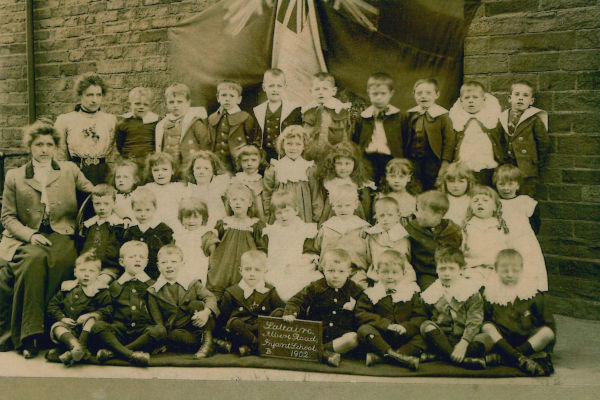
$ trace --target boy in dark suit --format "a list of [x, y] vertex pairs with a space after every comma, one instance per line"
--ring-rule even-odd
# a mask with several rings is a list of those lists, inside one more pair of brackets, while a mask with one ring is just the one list
[[230, 340], [241, 356], [245, 356], [257, 352], [258, 320], [258, 315], [269, 315], [278, 308], [282, 308], [286, 305], [281, 299], [273, 286], [264, 282], [267, 258], [264, 252], [257, 250], [251, 250], [244, 253], [241, 258], [240, 272], [242, 277], [239, 283], [226, 289], [220, 302], [221, 318], [221, 324], [225, 329]]
[[253, 108], [253, 113], [255, 120], [255, 133], [253, 134], [255, 143], [266, 152], [266, 161], [268, 162], [273, 158], [277, 159], [278, 155], [276, 145], [279, 135], [287, 126], [294, 125], [301, 125], [302, 119], [300, 108], [283, 98], [286, 86], [286, 80], [283, 71], [277, 68], [267, 70], [264, 74], [262, 87], [267, 96], [267, 100]]
[[439, 89], [438, 82], [434, 79], [419, 79], [414, 86], [414, 95], [417, 106], [408, 111], [408, 124], [404, 139], [404, 155], [412, 161], [415, 167], [415, 177], [422, 183], [424, 191], [434, 189], [439, 170], [452, 161], [454, 150], [456, 145], [454, 132], [447, 110], [435, 103], [439, 96]]
[[548, 152], [550, 148], [550, 139], [548, 135], [548, 115], [544, 110], [531, 106], [534, 102], [534, 93], [532, 84], [526, 81], [517, 81], [511, 85], [511, 93], [509, 97], [510, 108], [502, 112], [500, 116], [505, 141], [507, 145], [506, 161], [516, 165], [523, 173], [525, 178], [520, 190], [521, 194], [525, 194], [533, 197], [535, 193], [539, 172], [547, 159]]
[[361, 118], [357, 123], [353, 139], [365, 153], [366, 158], [371, 162], [375, 183], [379, 184], [381, 179], [385, 174], [385, 167], [388, 161], [395, 157], [404, 157], [403, 133], [406, 129], [407, 120], [406, 115], [389, 103], [394, 94], [393, 78], [385, 73], [375, 73], [368, 78], [367, 85], [367, 91], [370, 99], [371, 105], [361, 113]]
[[240, 109], [239, 105], [242, 99], [242, 87], [238, 82], [226, 80], [221, 82], [217, 86], [217, 100], [220, 105], [219, 109], [208, 116], [208, 126], [210, 139], [212, 146], [211, 150], [219, 156], [230, 171], [235, 171], [235, 166], [234, 161], [239, 150], [246, 144], [255, 144], [259, 146], [253, 136], [255, 132], [254, 123], [254, 118], [248, 113]]

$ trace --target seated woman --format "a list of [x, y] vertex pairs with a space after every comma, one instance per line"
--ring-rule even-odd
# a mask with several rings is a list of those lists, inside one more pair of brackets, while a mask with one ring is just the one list
[[[1, 223], [5, 229], [0, 242], [0, 258], [8, 262], [0, 272], [0, 333], [10, 329], [13, 346], [21, 351], [25, 358], [33, 358], [37, 353], [37, 340], [48, 330], [44, 318], [47, 303], [59, 288], [61, 281], [72, 278], [76, 253], [72, 237], [77, 213], [76, 189], [88, 193], [94, 191], [95, 187], [74, 163], [54, 160], [59, 138], [57, 131], [49, 124], [38, 121], [24, 130], [24, 146], [29, 150], [32, 160], [20, 167], [6, 172], [1, 218]], [[10, 344], [4, 343], [3, 349], [10, 348]]]

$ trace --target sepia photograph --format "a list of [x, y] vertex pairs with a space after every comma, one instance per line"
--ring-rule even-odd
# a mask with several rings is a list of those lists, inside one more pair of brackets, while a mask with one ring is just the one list
[[214, 399], [380, 399], [597, 399], [600, 395], [600, 8], [599, 0], [0, 0], [0, 391], [5, 399], [143, 399], [208, 397]]

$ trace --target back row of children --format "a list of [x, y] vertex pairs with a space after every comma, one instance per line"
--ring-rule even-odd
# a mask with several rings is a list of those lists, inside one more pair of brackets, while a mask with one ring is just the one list
[[413, 280], [404, 254], [388, 249], [382, 253], [374, 270], [377, 284], [364, 290], [351, 280], [351, 256], [346, 250], [338, 248], [328, 250], [319, 261], [323, 277], [309, 284], [286, 302], [282, 301], [275, 287], [267, 283], [267, 255], [259, 250], [249, 250], [242, 254], [239, 268], [240, 280], [226, 289], [220, 301], [197, 280], [182, 276], [185, 255], [177, 245], [168, 244], [158, 251], [159, 277], [154, 281], [143, 271], [148, 259], [148, 246], [140, 241], [128, 241], [120, 249], [119, 262], [124, 268], [123, 274], [106, 289], [97, 284], [101, 269], [101, 260], [91, 253], [83, 253], [76, 261], [75, 280], [64, 282], [61, 291], [49, 302], [48, 313], [54, 323], [49, 334], [58, 347], [48, 353], [48, 359], [57, 359], [69, 365], [92, 356], [88, 349], [94, 350], [96, 358], [100, 363], [114, 357], [124, 358], [138, 365], [148, 365], [151, 355], [165, 351], [194, 352], [197, 359], [213, 356], [215, 344], [223, 352], [236, 351], [241, 357], [258, 353], [258, 315], [281, 316], [285, 322], [301, 318], [323, 321], [323, 362], [335, 367], [340, 365], [341, 355], [351, 351], [364, 356], [367, 367], [383, 361], [416, 371], [422, 361], [444, 360], [465, 368], [480, 369], [499, 364], [512, 365], [533, 376], [549, 375], [553, 370], [550, 353], [554, 345], [556, 327], [543, 295], [523, 279], [523, 259], [517, 250], [503, 248], [495, 258], [493, 274], [483, 287], [462, 274], [465, 264], [462, 252], [458, 248], [438, 247], [434, 255], [438, 278], [423, 292]]

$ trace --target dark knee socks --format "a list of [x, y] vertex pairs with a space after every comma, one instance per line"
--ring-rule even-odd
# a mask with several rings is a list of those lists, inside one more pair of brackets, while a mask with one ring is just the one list
[[239, 346], [245, 345], [251, 347], [256, 346], [257, 342], [257, 338], [247, 326], [246, 324], [239, 320], [235, 320], [230, 324], [229, 329], [230, 333], [232, 337], [232, 341]]
[[525, 341], [524, 343], [517, 347], [517, 350], [521, 353], [526, 356], [528, 356], [532, 355], [535, 351], [532, 347], [529, 341]]
[[133, 351], [125, 346], [119, 342], [114, 333], [108, 330], [98, 332], [98, 335], [103, 343], [118, 354], [128, 359], [130, 358], [133, 353]]
[[440, 352], [445, 356], [449, 358], [453, 351], [453, 347], [449, 341], [447, 337], [441, 330], [437, 328], [433, 330], [425, 333], [424, 339], [432, 346]]

